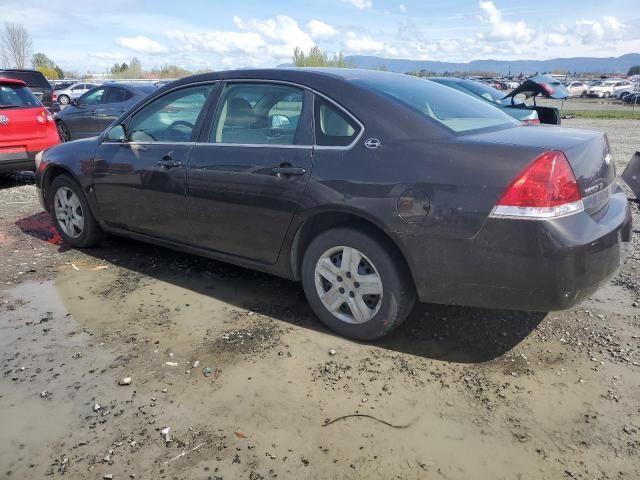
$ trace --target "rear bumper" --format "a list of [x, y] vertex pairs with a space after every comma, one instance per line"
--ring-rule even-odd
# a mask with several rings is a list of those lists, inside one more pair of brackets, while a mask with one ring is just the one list
[[20, 151], [4, 153], [0, 151], [0, 173], [10, 173], [25, 170], [35, 170], [35, 156], [38, 152], [28, 152], [24, 151]]
[[631, 240], [631, 212], [625, 195], [618, 189], [612, 196], [608, 205], [594, 218], [584, 212], [553, 220], [539, 221], [489, 218], [476, 237], [460, 241], [428, 239], [416, 236], [400, 236], [403, 249], [408, 256], [420, 300], [426, 302], [483, 307], [538, 311], [565, 310], [582, 301], [615, 274], [622, 262]]

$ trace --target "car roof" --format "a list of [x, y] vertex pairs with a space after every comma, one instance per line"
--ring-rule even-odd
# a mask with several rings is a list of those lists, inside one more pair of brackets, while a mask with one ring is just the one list
[[22, 86], [27, 86], [26, 82], [23, 81], [18, 79], [15, 79], [0, 77], [0, 84], [8, 84]]
[[210, 81], [230, 79], [266, 79], [285, 81], [305, 81], [327, 79], [329, 78], [348, 81], [358, 79], [371, 79], [384, 77], [387, 78], [391, 75], [400, 77], [405, 75], [396, 73], [371, 70], [346, 68], [289, 67], [282, 68], [260, 69], [246, 69], [228, 70], [199, 74], [182, 78], [170, 83], [170, 85], [178, 85], [202, 81]]

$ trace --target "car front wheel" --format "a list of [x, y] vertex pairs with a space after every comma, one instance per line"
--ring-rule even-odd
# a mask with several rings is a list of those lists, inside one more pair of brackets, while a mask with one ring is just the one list
[[336, 228], [322, 233], [313, 240], [305, 252], [302, 265], [302, 280], [305, 294], [314, 312], [324, 324], [341, 335], [360, 340], [370, 340], [382, 337], [400, 325], [406, 318], [415, 303], [415, 288], [403, 259], [389, 243], [366, 231], [349, 228]]
[[100, 242], [105, 236], [103, 231], [95, 219], [80, 186], [69, 175], [60, 175], [54, 179], [48, 190], [49, 194], [48, 203], [53, 222], [62, 239], [73, 247], [84, 248], [93, 246]]
[[62, 105], [67, 105], [70, 103], [70, 99], [69, 96], [65, 95], [60, 95], [58, 98], [58, 102]]

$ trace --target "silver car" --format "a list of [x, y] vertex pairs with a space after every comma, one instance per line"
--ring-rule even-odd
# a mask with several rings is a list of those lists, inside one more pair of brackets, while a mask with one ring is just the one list
[[67, 88], [55, 91], [57, 98], [58, 102], [62, 105], [67, 105], [74, 99], [78, 98], [90, 89], [95, 87], [100, 84], [94, 83], [88, 83], [80, 82], [72, 85]]

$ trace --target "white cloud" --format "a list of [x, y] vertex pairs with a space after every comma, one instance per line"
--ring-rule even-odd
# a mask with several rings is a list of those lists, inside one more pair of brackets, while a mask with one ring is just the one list
[[120, 46], [142, 53], [153, 54], [166, 53], [168, 49], [156, 41], [144, 36], [139, 36], [135, 37], [120, 37], [117, 42]]
[[621, 23], [617, 18], [610, 16], [605, 16], [600, 20], [591, 20], [583, 19], [577, 20], [575, 29], [576, 33], [581, 39], [584, 44], [590, 44], [611, 41], [621, 39], [628, 27]]
[[407, 10], [405, 5], [404, 4], [400, 4], [399, 7], [400, 11], [404, 13], [406, 13]]
[[170, 39], [175, 41], [174, 48], [184, 51], [202, 50], [219, 54], [238, 53], [253, 54], [257, 54], [260, 48], [265, 47], [266, 44], [261, 35], [255, 32], [248, 32], [244, 33], [228, 31], [223, 31], [217, 30], [205, 32], [185, 32], [178, 30], [170, 30], [164, 34]]
[[334, 27], [322, 21], [313, 19], [307, 23], [307, 27], [310, 32], [310, 36], [315, 39], [316, 38], [329, 38], [333, 36], [337, 33]]
[[479, 5], [485, 14], [482, 20], [490, 24], [491, 30], [487, 33], [481, 33], [477, 36], [481, 38], [496, 41], [511, 41], [526, 42], [531, 41], [535, 34], [535, 30], [531, 28], [523, 21], [512, 22], [504, 20], [501, 12], [491, 0], [486, 1], [480, 0]]
[[367, 9], [372, 7], [372, 0], [341, 0], [345, 3], [349, 3], [361, 10]]
[[306, 51], [313, 47], [315, 43], [309, 34], [302, 30], [294, 19], [290, 17], [282, 15], [277, 15], [275, 19], [257, 20], [245, 20], [237, 16], [233, 18], [234, 23], [240, 30], [249, 31], [256, 31], [271, 41], [266, 43], [266, 48], [269, 55], [279, 59], [290, 58], [295, 48], [298, 47]]

